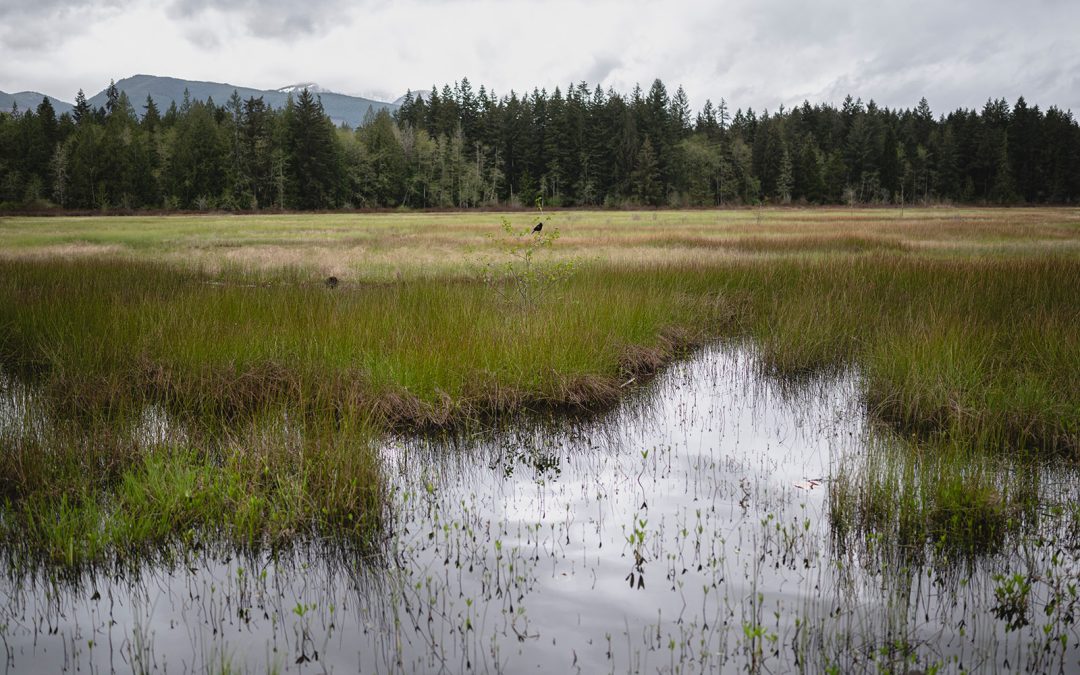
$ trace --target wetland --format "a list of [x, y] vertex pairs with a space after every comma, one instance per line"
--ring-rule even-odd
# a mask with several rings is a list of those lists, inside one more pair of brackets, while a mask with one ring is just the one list
[[[885, 211], [779, 210], [546, 214], [544, 232], [557, 233], [533, 250], [531, 213], [509, 214], [505, 233], [493, 214], [35, 219], [0, 219], [0, 443], [1, 640], [7, 672], [101, 671], [244, 672], [1075, 672], [1080, 670], [1077, 581], [1080, 571], [1080, 297], [1080, 213], [1074, 209]], [[531, 283], [528, 300], [505, 290]]]

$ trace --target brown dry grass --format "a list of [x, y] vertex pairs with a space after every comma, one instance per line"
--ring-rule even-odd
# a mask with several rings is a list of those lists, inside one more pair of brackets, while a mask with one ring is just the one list
[[[426, 213], [66, 218], [0, 218], [0, 256], [7, 258], [81, 257], [126, 255], [184, 265], [195, 264], [211, 270], [229, 267], [260, 269], [303, 268], [320, 275], [365, 280], [420, 276], [466, 274], [479, 255], [500, 255], [492, 238], [503, 214], [518, 226], [531, 225], [536, 216], [530, 213]], [[1080, 209], [1058, 208], [1004, 209], [876, 209], [786, 208], [764, 209], [663, 211], [563, 211], [544, 214], [545, 224], [562, 232], [553, 257], [595, 260], [620, 264], [717, 263], [741, 258], [870, 253], [888, 251], [950, 256], [1046, 253], [1080, 255]]]

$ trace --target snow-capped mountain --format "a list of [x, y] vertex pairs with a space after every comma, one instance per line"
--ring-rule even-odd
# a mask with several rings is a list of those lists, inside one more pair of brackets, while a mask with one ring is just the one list
[[291, 93], [296, 94], [306, 89], [313, 94], [334, 93], [322, 87], [316, 83], [311, 82], [309, 83], [298, 83], [279, 88], [275, 90], [280, 93], [287, 94]]

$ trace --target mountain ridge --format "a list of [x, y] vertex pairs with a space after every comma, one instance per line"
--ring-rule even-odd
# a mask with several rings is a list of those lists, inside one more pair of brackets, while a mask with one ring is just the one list
[[23, 91], [11, 93], [0, 91], [0, 112], [11, 112], [13, 104], [17, 105], [17, 109], [21, 112], [28, 110], [36, 110], [44, 98], [48, 98], [58, 116], [73, 109], [73, 104], [35, 91]]
[[[159, 110], [163, 113], [173, 102], [180, 106], [186, 89], [191, 100], [206, 100], [211, 97], [217, 106], [226, 103], [235, 91], [244, 100], [261, 97], [270, 107], [283, 108], [289, 97], [307, 87], [311, 93], [321, 98], [326, 114], [337, 124], [347, 124], [354, 128], [361, 125], [369, 110], [373, 112], [386, 109], [392, 112], [398, 104], [328, 91], [313, 83], [299, 83], [275, 89], [260, 89], [224, 83], [144, 74], [137, 74], [115, 81], [116, 88], [126, 93], [137, 114], [143, 115], [147, 95], [152, 97]], [[36, 109], [46, 95], [31, 90], [10, 94], [0, 91], [0, 110], [9, 111], [15, 102], [19, 110]], [[48, 96], [58, 116], [75, 108], [72, 103]], [[88, 103], [94, 107], [105, 106], [108, 87], [88, 98]]]

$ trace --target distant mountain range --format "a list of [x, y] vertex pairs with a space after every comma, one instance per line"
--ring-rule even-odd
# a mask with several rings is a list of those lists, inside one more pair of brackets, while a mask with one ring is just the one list
[[25, 91], [12, 94], [0, 91], [0, 111], [6, 112], [10, 112], [14, 104], [20, 112], [30, 109], [36, 109], [41, 102], [43, 98], [48, 98], [56, 111], [58, 116], [64, 112], [68, 112], [73, 108], [73, 104], [33, 91]]
[[[117, 88], [126, 93], [137, 113], [142, 116], [147, 95], [151, 96], [162, 113], [174, 102], [181, 104], [186, 89], [192, 101], [212, 98], [216, 104], [221, 105], [228, 101], [235, 90], [242, 99], [262, 97], [267, 104], [276, 108], [284, 107], [289, 95], [296, 95], [305, 88], [321, 98], [325, 111], [336, 124], [344, 123], [356, 128], [362, 123], [369, 110], [376, 112], [382, 109], [395, 110], [399, 104], [379, 101], [327, 91], [314, 83], [298, 83], [275, 90], [262, 90], [223, 83], [207, 82], [148, 75], [137, 75], [114, 82]], [[0, 91], [0, 110], [9, 111], [15, 103], [19, 110], [36, 109], [45, 95], [29, 91], [10, 94]], [[73, 110], [72, 103], [48, 97], [58, 115]], [[106, 99], [106, 89], [87, 99], [93, 107], [104, 106]]]

